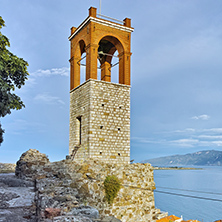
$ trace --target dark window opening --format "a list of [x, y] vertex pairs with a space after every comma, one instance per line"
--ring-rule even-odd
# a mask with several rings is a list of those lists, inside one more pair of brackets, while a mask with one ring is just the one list
[[101, 105], [104, 107], [104, 104]]
[[81, 143], [81, 138], [82, 140], [81, 136], [82, 138], [81, 134], [82, 128], [81, 130], [82, 126], [82, 122], [81, 124], [82, 118], [80, 115], [79, 117], [77, 117], [78, 122], [77, 120], [78, 124], [77, 122], [78, 125], [77, 128], [78, 126], [78, 138], [79, 142], [78, 140], [79, 146]]
[[119, 108], [121, 109], [123, 107], [120, 106]]
[[102, 152], [100, 152], [100, 155], [102, 155]]
[[118, 156], [120, 156], [120, 153], [118, 153]]
[[100, 129], [104, 128], [102, 127], [104, 126], [100, 126]]
[[120, 131], [120, 128], [118, 128], [118, 131]]

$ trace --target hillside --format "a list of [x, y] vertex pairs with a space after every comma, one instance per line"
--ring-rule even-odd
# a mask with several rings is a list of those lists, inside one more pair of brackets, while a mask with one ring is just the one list
[[149, 159], [141, 161], [143, 163], [150, 163], [155, 166], [161, 166], [180, 165], [192, 165], [211, 166], [222, 166], [222, 151], [210, 150], [206, 151], [201, 151], [184, 155], [177, 155], [162, 157], [153, 159]]

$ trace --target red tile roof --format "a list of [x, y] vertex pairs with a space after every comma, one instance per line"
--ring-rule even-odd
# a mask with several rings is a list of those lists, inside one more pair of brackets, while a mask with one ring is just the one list
[[165, 217], [158, 220], [155, 222], [163, 222], [176, 221], [176, 220], [181, 219], [181, 218], [174, 215], [170, 215], [170, 216]]

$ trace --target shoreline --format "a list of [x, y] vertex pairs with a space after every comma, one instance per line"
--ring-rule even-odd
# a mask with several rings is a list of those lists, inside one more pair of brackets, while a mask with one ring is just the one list
[[153, 169], [156, 170], [203, 170], [203, 168], [191, 167], [176, 167], [178, 166], [172, 167], [162, 167], [154, 166]]

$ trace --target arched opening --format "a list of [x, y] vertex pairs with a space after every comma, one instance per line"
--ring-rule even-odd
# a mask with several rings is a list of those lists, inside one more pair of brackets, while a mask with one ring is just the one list
[[85, 43], [82, 39], [79, 43], [79, 49], [81, 54], [81, 58], [78, 62], [78, 63], [80, 67], [80, 84], [84, 83], [86, 80], [86, 56]]
[[85, 63], [86, 55], [86, 49], [85, 51], [86, 46], [84, 41], [82, 40], [80, 40], [75, 46], [71, 46], [74, 47], [72, 58], [70, 59], [71, 67], [70, 84], [70, 88], [71, 90], [75, 88], [85, 81], [86, 79], [86, 61]]
[[118, 51], [115, 51], [112, 61], [112, 65], [113, 63], [112, 67], [111, 72], [112, 70], [111, 78], [111, 82], [115, 83], [119, 83], [119, 62]]
[[120, 82], [120, 74], [121, 76], [120, 70], [121, 72], [120, 67], [123, 67], [121, 63], [121, 60], [119, 55], [123, 53], [123, 47], [119, 40], [116, 38], [112, 36], [105, 36], [100, 40], [98, 50], [98, 59], [100, 67], [100, 70], [101, 80], [110, 82], [110, 81], [118, 83]]
[[85, 52], [81, 55], [80, 68], [80, 84], [84, 83], [86, 80], [86, 52]]

